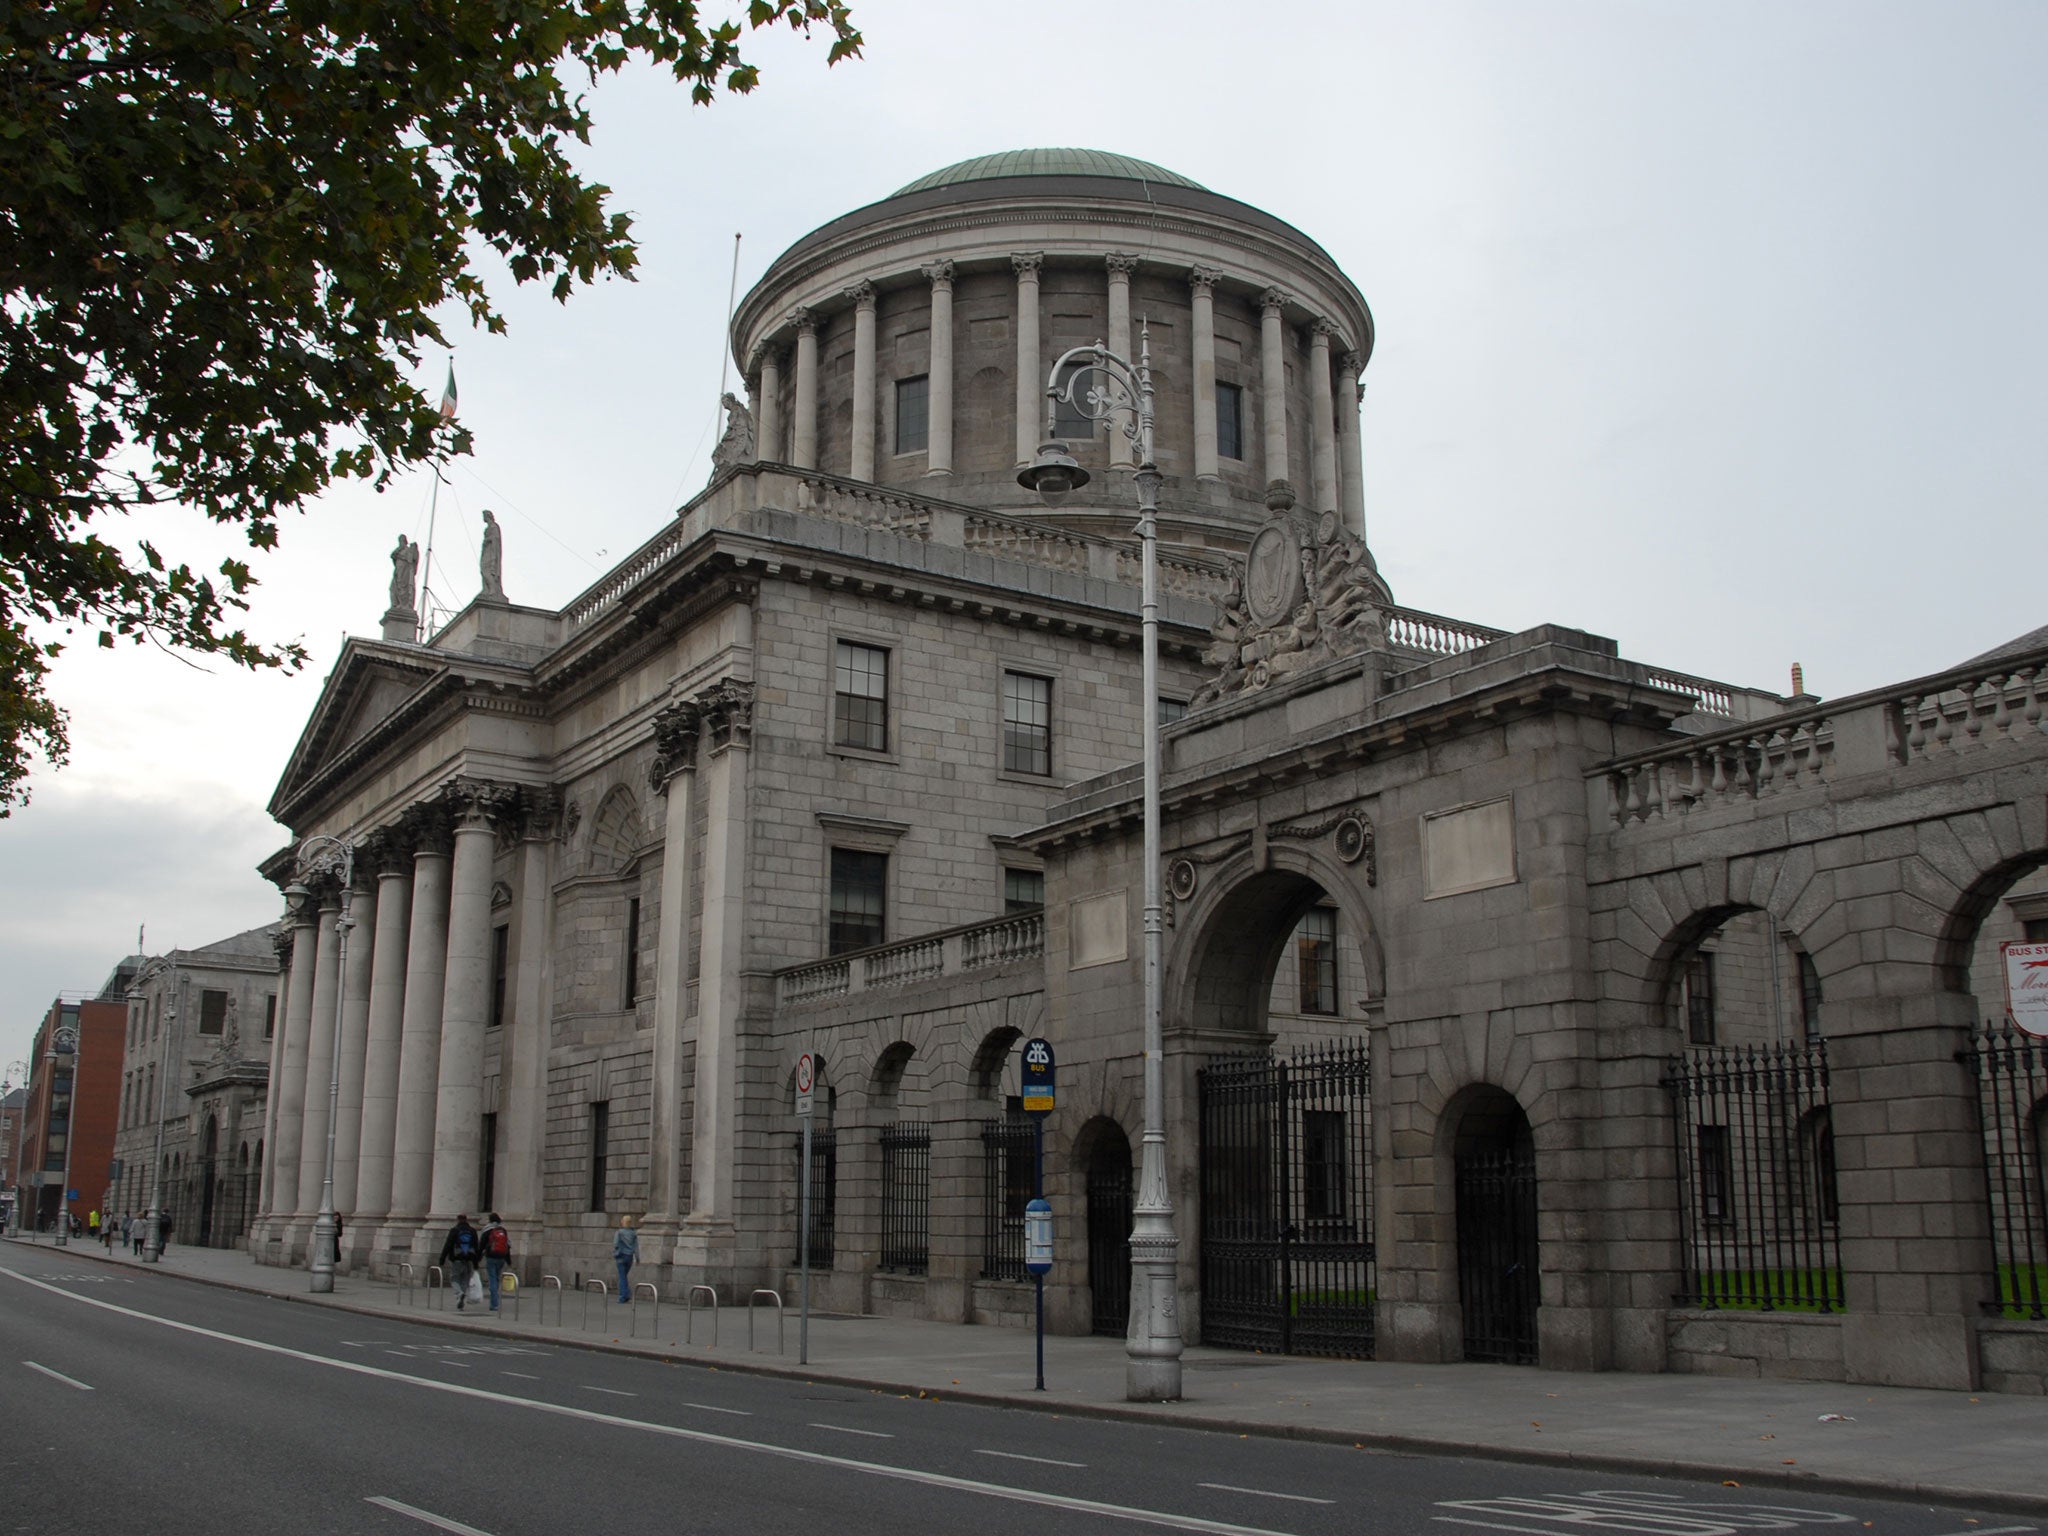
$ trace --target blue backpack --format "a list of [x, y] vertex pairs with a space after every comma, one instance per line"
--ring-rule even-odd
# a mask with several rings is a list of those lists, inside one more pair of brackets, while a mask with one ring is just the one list
[[476, 1251], [476, 1244], [474, 1231], [466, 1227], [457, 1231], [453, 1252], [456, 1257], [466, 1259], [474, 1258]]

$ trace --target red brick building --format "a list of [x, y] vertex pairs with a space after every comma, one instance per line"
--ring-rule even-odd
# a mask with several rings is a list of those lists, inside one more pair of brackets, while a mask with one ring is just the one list
[[51, 1006], [37, 1032], [30, 1064], [30, 1079], [19, 1132], [19, 1179], [25, 1202], [22, 1221], [53, 1227], [63, 1200], [68, 1156], [69, 1187], [79, 1192], [73, 1209], [80, 1219], [99, 1207], [109, 1183], [118, 1115], [124, 1036], [128, 1011], [126, 992], [134, 962], [122, 961], [97, 996], [60, 996]]

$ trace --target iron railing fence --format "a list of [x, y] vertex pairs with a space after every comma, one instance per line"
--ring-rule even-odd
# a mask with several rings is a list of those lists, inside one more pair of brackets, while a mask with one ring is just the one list
[[901, 1122], [881, 1129], [880, 1139], [882, 1161], [879, 1269], [909, 1274], [925, 1274], [929, 1264], [929, 1181], [931, 1134], [928, 1124]]
[[1021, 1280], [1025, 1278], [1024, 1207], [1033, 1195], [1037, 1127], [1033, 1120], [1019, 1114], [986, 1121], [981, 1132], [983, 1155], [982, 1249], [980, 1277], [989, 1280]]
[[[829, 1269], [833, 1263], [836, 1220], [836, 1136], [834, 1130], [812, 1130], [812, 1153], [807, 1264], [814, 1269]], [[802, 1181], [803, 1136], [800, 1131], [793, 1139], [793, 1161], [799, 1189]], [[804, 1254], [799, 1250], [799, 1263]]]
[[1288, 1055], [1257, 1053], [1214, 1058], [1198, 1073], [1201, 1151], [1201, 1257], [1203, 1338], [1209, 1343], [1301, 1353], [1369, 1357], [1375, 1348], [1376, 1277], [1371, 1188], [1370, 1063], [1368, 1042], [1357, 1040], [1303, 1048]]
[[1675, 1099], [1676, 1164], [1679, 1175], [1683, 1271], [1677, 1304], [1721, 1308], [1837, 1312], [1843, 1305], [1836, 1178], [1825, 1040], [1795, 1043], [1697, 1048], [1674, 1060], [1664, 1084]]
[[2019, 1031], [2009, 1020], [1986, 1020], [1962, 1057], [1976, 1071], [1994, 1252], [1993, 1298], [1984, 1307], [1994, 1315], [2037, 1320], [2048, 1318], [2048, 1162], [2048, 1040]]

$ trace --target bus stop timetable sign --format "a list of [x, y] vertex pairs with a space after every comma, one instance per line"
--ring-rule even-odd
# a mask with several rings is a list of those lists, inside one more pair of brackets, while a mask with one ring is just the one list
[[1027, 1113], [1042, 1115], [1051, 1113], [1055, 1104], [1054, 1069], [1054, 1054], [1050, 1043], [1042, 1037], [1032, 1037], [1024, 1045], [1021, 1086], [1022, 1109]]

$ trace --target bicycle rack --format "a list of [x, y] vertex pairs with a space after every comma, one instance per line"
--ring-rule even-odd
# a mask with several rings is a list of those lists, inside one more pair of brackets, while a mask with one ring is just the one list
[[557, 1296], [557, 1326], [563, 1325], [564, 1319], [565, 1296], [561, 1279], [558, 1275], [544, 1273], [541, 1277], [540, 1315], [539, 1320], [544, 1327], [546, 1319], [545, 1315], [547, 1288], [552, 1286]]
[[750, 1294], [748, 1306], [748, 1347], [750, 1354], [755, 1348], [755, 1329], [756, 1303], [763, 1297], [771, 1298], [776, 1308], [777, 1318], [777, 1355], [784, 1353], [784, 1302], [779, 1292], [770, 1288], [757, 1288]]
[[691, 1285], [686, 1301], [686, 1322], [685, 1343], [692, 1342], [692, 1329], [695, 1301], [698, 1294], [702, 1293], [710, 1298], [713, 1332], [712, 1345], [716, 1346], [718, 1339], [718, 1326], [719, 1304], [715, 1288], [707, 1284]]
[[651, 1282], [637, 1282], [633, 1288], [633, 1312], [629, 1325], [629, 1336], [637, 1336], [637, 1305], [640, 1293], [644, 1290], [650, 1294], [654, 1303], [651, 1337], [658, 1339], [660, 1294], [657, 1286]]
[[599, 1278], [591, 1278], [584, 1281], [583, 1296], [583, 1313], [580, 1327], [587, 1330], [589, 1299], [593, 1291], [605, 1295], [609, 1298], [609, 1282]]
[[413, 1293], [415, 1282], [414, 1266], [407, 1262], [399, 1262], [397, 1280], [399, 1304], [413, 1305]]
[[433, 1293], [434, 1299], [433, 1304], [436, 1310], [445, 1310], [446, 1277], [441, 1265], [434, 1264], [427, 1267], [428, 1289]]

